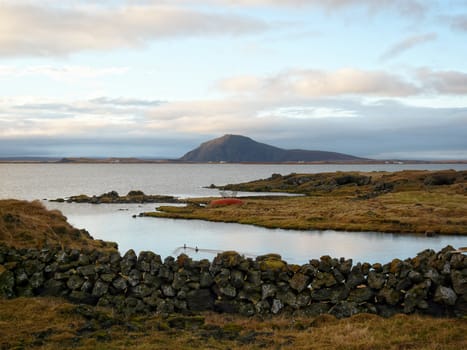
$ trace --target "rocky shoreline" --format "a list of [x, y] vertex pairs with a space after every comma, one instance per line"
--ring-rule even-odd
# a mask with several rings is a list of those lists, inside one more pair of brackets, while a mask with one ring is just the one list
[[84, 194], [76, 195], [66, 198], [60, 198], [49, 200], [52, 202], [82, 203], [99, 204], [119, 204], [142, 203], [186, 203], [186, 201], [173, 196], [165, 195], [148, 195], [141, 191], [137, 190], [133, 190], [122, 196], [116, 191], [112, 191], [99, 195], [88, 196]]
[[303, 316], [316, 316], [322, 314], [330, 314], [339, 318], [348, 317], [358, 313], [371, 313], [387, 317], [399, 313], [411, 314], [416, 313], [436, 316], [463, 317], [467, 316], [467, 256], [449, 246], [438, 252], [426, 249], [415, 257], [404, 260], [395, 259], [385, 264], [353, 263], [351, 259], [338, 259], [325, 256], [300, 266], [286, 263], [279, 255], [271, 254], [252, 259], [244, 257], [235, 252], [220, 253], [212, 262], [208, 260], [195, 261], [183, 254], [177, 258], [167, 257], [163, 262], [160, 256], [152, 252], [141, 252], [138, 257], [132, 249], [122, 257], [118, 252], [89, 251], [74, 249], [15, 249], [2, 245], [0, 249], [0, 297], [6, 298], [44, 296], [64, 297], [73, 302], [109, 307], [123, 314], [157, 313], [162, 314], [180, 313], [187, 314], [210, 310], [225, 313], [239, 314], [244, 316], [281, 314]]

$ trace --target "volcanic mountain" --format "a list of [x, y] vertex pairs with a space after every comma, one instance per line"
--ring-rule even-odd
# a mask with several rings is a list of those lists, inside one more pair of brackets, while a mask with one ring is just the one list
[[261, 162], [270, 163], [293, 162], [338, 161], [357, 161], [368, 160], [350, 155], [340, 153], [312, 150], [304, 150], [296, 149], [288, 150], [257, 142], [250, 138], [238, 135], [226, 135], [203, 143], [195, 149], [187, 153], [178, 160], [188, 162], [219, 162], [223, 161], [228, 162]]

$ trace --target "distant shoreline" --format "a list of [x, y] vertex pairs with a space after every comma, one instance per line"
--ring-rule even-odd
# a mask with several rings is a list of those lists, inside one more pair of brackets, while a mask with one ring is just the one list
[[41, 159], [30, 158], [26, 159], [22, 158], [0, 158], [0, 164], [240, 164], [263, 165], [311, 165], [334, 164], [415, 164], [467, 164], [467, 160], [388, 160], [344, 161], [325, 161], [295, 162], [228, 162], [220, 161], [198, 162], [192, 162], [175, 160], [155, 159], [123, 158], [83, 158], [51, 158]]

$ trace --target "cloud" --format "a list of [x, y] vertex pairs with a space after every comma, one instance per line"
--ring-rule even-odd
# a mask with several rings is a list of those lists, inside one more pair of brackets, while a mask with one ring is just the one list
[[223, 0], [224, 2], [232, 5], [245, 6], [273, 6], [296, 7], [303, 7], [310, 6], [323, 8], [325, 10], [330, 13], [336, 11], [356, 7], [366, 9], [369, 13], [382, 12], [388, 10], [394, 10], [404, 15], [411, 16], [419, 16], [424, 14], [429, 6], [433, 1], [427, 0], [423, 1], [413, 0], [338, 0]]
[[434, 33], [425, 33], [427, 34], [416, 35], [408, 37], [390, 47], [380, 58], [382, 60], [387, 60], [395, 57], [406, 51], [424, 43], [431, 41], [436, 40], [438, 34]]
[[121, 75], [127, 73], [129, 69], [128, 67], [112, 67], [98, 68], [89, 66], [75, 65], [35, 65], [24, 67], [20, 67], [12, 65], [0, 65], [0, 76], [11, 77], [15, 78], [35, 76], [44, 76], [53, 80], [71, 82], [87, 79], [94, 79], [109, 76]]
[[141, 107], [158, 106], [168, 101], [156, 100], [148, 100], [129, 98], [116, 98], [100, 97], [90, 100], [90, 101], [97, 104], [108, 105], [121, 106], [125, 107], [132, 106], [137, 107]]
[[292, 69], [273, 75], [261, 77], [245, 75], [223, 79], [217, 85], [220, 90], [235, 95], [254, 98], [284, 99], [297, 98], [310, 98], [339, 96], [408, 97], [416, 95], [432, 94], [443, 95], [467, 95], [467, 73], [460, 71], [433, 70], [429, 68], [421, 68], [410, 71], [410, 79], [395, 74], [380, 70], [363, 70], [351, 68], [343, 68], [333, 71], [328, 71], [312, 69]]
[[439, 94], [444, 94], [467, 95], [467, 73], [456, 71], [435, 71], [429, 68], [422, 68], [417, 70], [417, 74], [420, 80], [424, 82], [427, 90]]
[[294, 119], [310, 119], [333, 118], [353, 118], [358, 116], [356, 112], [352, 110], [347, 110], [340, 108], [322, 107], [300, 106], [295, 106], [291, 107], [280, 107], [275, 109], [269, 110], [260, 111], [257, 115], [259, 117], [269, 117], [273, 116]]
[[458, 30], [463, 32], [467, 32], [467, 14], [463, 14], [463, 15], [452, 16], [448, 17], [444, 17], [444, 20], [449, 23], [454, 30]]
[[126, 137], [144, 133], [145, 114], [149, 109], [158, 107], [163, 102], [156, 100], [150, 100], [123, 98], [114, 98], [102, 97], [96, 99], [71, 101], [37, 98], [26, 98], [0, 99], [0, 138], [25, 137], [56, 137], [65, 135], [69, 137], [94, 137], [98, 139], [103, 136]]
[[278, 74], [265, 77], [243, 76], [225, 79], [219, 82], [219, 88], [227, 92], [240, 94], [253, 93], [265, 96], [278, 97], [292, 96], [313, 97], [349, 95], [400, 96], [407, 96], [414, 95], [420, 92], [419, 88], [412, 83], [397, 75], [378, 70], [373, 71], [350, 68], [345, 68], [334, 71], [317, 70], [313, 69], [289, 70]]
[[198, 10], [188, 6], [184, 7], [179, 7], [164, 5], [132, 5], [117, 7], [108, 7], [87, 5], [71, 7], [43, 6], [35, 4], [16, 5], [9, 3], [0, 5], [0, 55], [5, 56], [31, 55], [44, 56], [65, 55], [84, 50], [106, 50], [127, 47], [136, 47], [146, 45], [149, 41], [161, 38], [184, 37], [203, 35], [236, 35], [261, 31], [267, 27], [264, 22], [246, 16], [236, 15], [224, 12], [210, 12]]

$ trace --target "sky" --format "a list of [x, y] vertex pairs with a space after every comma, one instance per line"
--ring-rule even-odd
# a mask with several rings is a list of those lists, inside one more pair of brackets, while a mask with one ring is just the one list
[[55, 157], [150, 157], [177, 158], [205, 141], [227, 134], [239, 134], [280, 147], [332, 151], [379, 159], [425, 159], [430, 160], [467, 159], [467, 0], [163, 0], [54, 1], [0, 0], [0, 157], [36, 156]]

